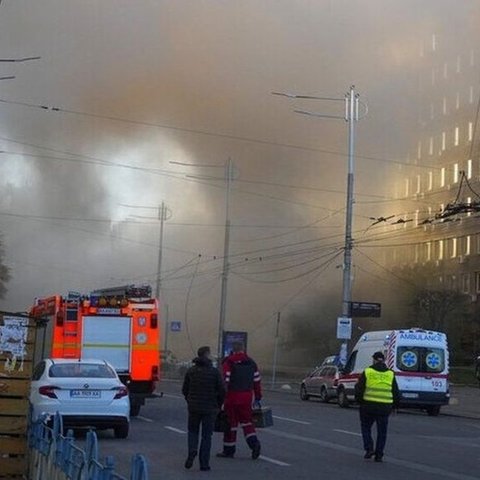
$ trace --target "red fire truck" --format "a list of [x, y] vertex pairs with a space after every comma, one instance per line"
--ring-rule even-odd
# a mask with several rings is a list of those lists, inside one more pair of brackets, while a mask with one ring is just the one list
[[131, 415], [137, 416], [146, 398], [156, 397], [155, 390], [159, 378], [160, 366], [160, 330], [157, 299], [152, 298], [150, 286], [135, 286], [126, 286], [96, 290], [87, 295], [71, 292], [65, 297], [57, 295], [37, 299], [29, 314], [44, 321], [43, 335], [38, 335], [41, 357], [81, 359], [79, 358], [97, 358], [106, 360], [113, 365], [122, 381], [130, 389]]

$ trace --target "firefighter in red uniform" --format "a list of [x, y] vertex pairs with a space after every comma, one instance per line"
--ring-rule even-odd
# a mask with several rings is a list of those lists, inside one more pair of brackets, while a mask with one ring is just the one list
[[246, 441], [252, 452], [252, 459], [257, 459], [260, 455], [261, 447], [252, 420], [252, 399], [258, 406], [262, 398], [260, 373], [255, 362], [245, 353], [243, 343], [236, 341], [233, 345], [233, 352], [223, 361], [223, 370], [227, 393], [224, 408], [229, 420], [230, 430], [225, 433], [223, 452], [217, 454], [218, 457], [233, 458], [236, 450], [236, 440], [238, 427], [242, 428]]

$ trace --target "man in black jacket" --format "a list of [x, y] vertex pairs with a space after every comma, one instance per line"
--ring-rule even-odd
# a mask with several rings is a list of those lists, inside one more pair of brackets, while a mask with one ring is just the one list
[[[355, 387], [355, 399], [360, 405], [360, 417], [362, 434], [365, 452], [364, 459], [369, 459], [375, 456], [375, 462], [382, 462], [387, 436], [388, 420], [393, 408], [398, 406], [400, 395], [394, 372], [386, 366], [384, 352], [376, 352], [373, 356], [373, 364], [364, 371], [358, 381]], [[374, 422], [377, 426], [377, 440], [375, 448], [371, 432]]]
[[186, 372], [183, 385], [182, 392], [187, 402], [189, 415], [188, 420], [188, 456], [184, 467], [190, 469], [198, 452], [200, 425], [202, 429], [202, 436], [199, 454], [200, 470], [205, 471], [210, 470], [210, 458], [211, 442], [216, 416], [223, 403], [225, 395], [225, 390], [220, 372], [212, 364], [210, 357], [210, 348], [206, 346], [198, 349], [198, 357], [193, 360], [194, 365]]

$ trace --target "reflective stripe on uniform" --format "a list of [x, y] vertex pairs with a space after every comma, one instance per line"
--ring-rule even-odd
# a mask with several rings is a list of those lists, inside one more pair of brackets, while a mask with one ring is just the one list
[[393, 404], [393, 394], [392, 390], [394, 379], [394, 375], [393, 371], [389, 370], [382, 372], [380, 372], [370, 367], [365, 370], [366, 384], [363, 400], [370, 402], [386, 404]]

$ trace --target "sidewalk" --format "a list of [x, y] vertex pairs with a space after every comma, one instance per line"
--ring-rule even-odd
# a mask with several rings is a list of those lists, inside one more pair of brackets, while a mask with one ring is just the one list
[[451, 395], [450, 404], [442, 409], [443, 414], [462, 417], [476, 419], [480, 419], [480, 388], [469, 387], [465, 386], [451, 386]]

